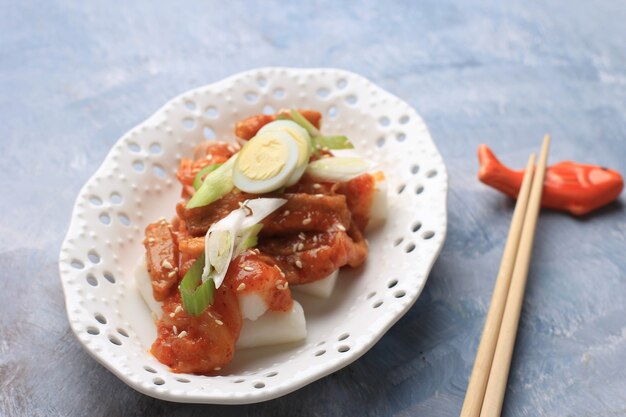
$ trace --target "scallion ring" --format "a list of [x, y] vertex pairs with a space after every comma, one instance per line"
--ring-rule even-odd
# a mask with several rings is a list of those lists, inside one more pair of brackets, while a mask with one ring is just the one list
[[200, 187], [202, 185], [203, 177], [207, 175], [215, 170], [221, 166], [223, 164], [211, 164], [201, 169], [197, 174], [194, 179], [193, 184], [194, 189], [197, 191]]
[[351, 149], [355, 147], [353, 145], [346, 136], [323, 136], [319, 130], [307, 119], [302, 114], [293, 108], [290, 112], [290, 115], [293, 121], [297, 123], [305, 129], [311, 138], [311, 142], [316, 153], [322, 148], [335, 149]]
[[208, 306], [214, 303], [215, 284], [212, 278], [208, 278], [204, 283], [201, 283], [201, 277], [205, 262], [205, 256], [203, 253], [192, 265], [185, 275], [179, 286], [184, 310], [191, 316], [199, 316]]
[[316, 144], [319, 148], [338, 149], [351, 149], [355, 147], [349, 140], [346, 136], [319, 136], [315, 138]]
[[304, 128], [308, 132], [311, 137], [316, 137], [321, 135], [320, 131], [307, 119], [299, 112], [294, 109], [290, 110], [290, 115], [293, 121], [294, 121]]

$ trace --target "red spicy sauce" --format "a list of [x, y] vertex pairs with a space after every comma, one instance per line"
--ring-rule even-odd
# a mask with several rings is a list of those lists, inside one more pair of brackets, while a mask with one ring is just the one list
[[[368, 173], [344, 183], [321, 183], [306, 177], [282, 194], [289, 202], [266, 220], [260, 235], [258, 249], [248, 250], [232, 261], [223, 283], [215, 293], [215, 302], [197, 317], [187, 315], [182, 306], [178, 285], [189, 268], [204, 249], [203, 236], [210, 225], [238, 207], [238, 203], [252, 196], [234, 191], [210, 206], [187, 211], [181, 203], [177, 208], [178, 215], [170, 227], [162, 221], [147, 229], [147, 237], [153, 234], [152, 247], [147, 247], [156, 255], [148, 258], [152, 279], [163, 285], [158, 299], [163, 300], [163, 315], [157, 322], [157, 338], [151, 348], [152, 354], [161, 362], [171, 367], [174, 372], [205, 374], [215, 373], [232, 360], [243, 321], [238, 297], [253, 294], [262, 297], [270, 310], [287, 312], [294, 306], [289, 284], [305, 283], [321, 279], [343, 265], [357, 266], [363, 263], [367, 255], [367, 244], [361, 234], [367, 224], [376, 180]], [[194, 153], [195, 160], [182, 159], [177, 176], [183, 186], [183, 198], [188, 199], [194, 192], [193, 181], [200, 170], [209, 164], [225, 162], [236, 150], [230, 145], [217, 142], [210, 142], [197, 147]], [[245, 120], [239, 127], [247, 136], [264, 124], [267, 118]], [[175, 268], [176, 274], [160, 269], [156, 265], [162, 266], [164, 256]], [[303, 113], [314, 125], [319, 126], [318, 112]]]

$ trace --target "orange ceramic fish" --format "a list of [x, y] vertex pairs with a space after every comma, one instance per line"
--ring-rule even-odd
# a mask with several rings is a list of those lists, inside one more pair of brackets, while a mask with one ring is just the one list
[[[569, 161], [564, 161], [547, 168], [544, 183], [542, 202], [543, 207], [566, 211], [579, 216], [584, 215], [615, 200], [622, 191], [624, 183], [621, 175], [617, 172], [600, 166], [581, 164]], [[478, 152], [480, 167], [478, 176], [482, 182], [516, 199], [520, 189], [524, 172], [512, 170], [502, 164], [486, 145], [480, 145]]]

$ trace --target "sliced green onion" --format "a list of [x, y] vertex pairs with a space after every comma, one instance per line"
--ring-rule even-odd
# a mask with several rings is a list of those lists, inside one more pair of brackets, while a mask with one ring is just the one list
[[214, 300], [215, 285], [213, 279], [209, 277], [203, 284], [201, 278], [205, 262], [205, 257], [203, 253], [192, 265], [185, 275], [179, 286], [184, 310], [190, 315], [195, 316], [199, 316], [208, 306], [213, 304]]
[[206, 250], [205, 254], [208, 256], [210, 266], [212, 266], [217, 274], [225, 273], [230, 263], [232, 254], [231, 250], [234, 246], [234, 238], [233, 234], [236, 233], [236, 227], [235, 230], [219, 230], [209, 231], [205, 240]]
[[276, 116], [275, 120], [292, 120], [285, 114], [281, 113]]
[[258, 242], [258, 234], [264, 225], [261, 224], [256, 224], [244, 230], [240, 238], [240, 242], [234, 252], [233, 257], [235, 257], [241, 254], [247, 249], [257, 246]]
[[254, 199], [246, 200], [243, 204], [247, 207], [242, 209], [246, 211], [246, 216], [242, 222], [242, 230], [261, 222], [265, 218], [282, 206], [287, 203], [287, 200], [283, 198], [256, 198]]
[[293, 121], [294, 121], [304, 128], [308, 132], [311, 137], [316, 137], [321, 135], [320, 131], [307, 119], [300, 113], [295, 109], [290, 110], [290, 115]]
[[351, 149], [355, 147], [349, 140], [346, 136], [319, 136], [315, 138], [317, 146], [323, 148], [325, 147], [329, 149]]
[[241, 248], [242, 252], [246, 250], [247, 249], [254, 247], [258, 244], [258, 236], [254, 235], [253, 236], [249, 236], [244, 240], [242, 242]]
[[245, 241], [243, 248], [255, 244], [254, 239], [247, 239], [256, 235], [260, 229], [257, 224], [287, 202], [287, 199], [275, 198], [257, 198], [244, 201], [241, 207], [233, 211], [210, 227], [205, 237], [205, 253], [206, 265], [201, 279], [212, 278], [216, 288], [220, 287], [225, 278], [230, 264], [240, 246], [242, 241]]
[[290, 113], [291, 118], [308, 132], [311, 138], [311, 142], [314, 152], [317, 154], [321, 148], [336, 149], [351, 149], [355, 147], [353, 145], [346, 136], [339, 135], [335, 136], [323, 136], [319, 130], [307, 119], [300, 113], [296, 110], [292, 109]]
[[195, 177], [193, 182], [193, 186], [196, 191], [199, 189], [202, 184], [202, 178], [215, 170], [221, 166], [223, 164], [212, 164], [205, 167], [201, 170], [198, 173]]
[[310, 174], [312, 177], [329, 181], [347, 181], [367, 172], [370, 166], [367, 162], [362, 159], [354, 157], [331, 157], [327, 158], [323, 158], [310, 163], [307, 168], [306, 172]]
[[234, 186], [232, 179], [232, 168], [238, 156], [238, 153], [234, 155], [226, 162], [207, 175], [202, 184], [186, 205], [188, 209], [205, 206], [221, 198], [232, 190]]

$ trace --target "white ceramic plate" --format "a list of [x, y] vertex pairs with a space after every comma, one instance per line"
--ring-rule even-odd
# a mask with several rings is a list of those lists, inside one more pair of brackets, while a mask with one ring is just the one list
[[[147, 120], [123, 136], [113, 147], [100, 167], [81, 190], [74, 207], [71, 223], [60, 253], [60, 272], [70, 324], [78, 339], [93, 357], [134, 389], [154, 397], [181, 402], [237, 404], [265, 401], [288, 393], [346, 366], [364, 354], [415, 302], [442, 247], [446, 232], [447, 175], [445, 167], [422, 119], [409, 105], [356, 74], [336, 69], [305, 69], [266, 68], [237, 74], [220, 82], [186, 92], [168, 103]], [[385, 225], [367, 236], [370, 243], [369, 257], [364, 268], [341, 271], [337, 287], [329, 300], [297, 295], [306, 311], [308, 335], [303, 343], [237, 351], [233, 362], [223, 372], [223, 376], [208, 377], [173, 373], [147, 352], [157, 333], [150, 314], [134, 286], [132, 272], [137, 259], [143, 252], [142, 240], [145, 226], [159, 217], [171, 218], [180, 190], [175, 174], [181, 156], [190, 156], [195, 145], [208, 138], [233, 139], [234, 122], [250, 115], [292, 107], [316, 109], [324, 113], [323, 132], [347, 134], [362, 154], [378, 163], [387, 175], [389, 187], [389, 218]]]

